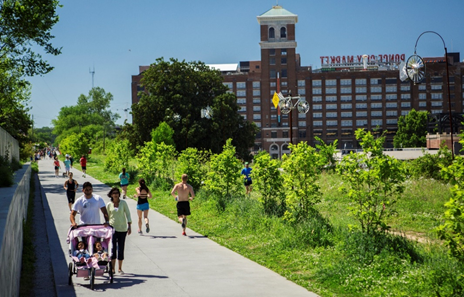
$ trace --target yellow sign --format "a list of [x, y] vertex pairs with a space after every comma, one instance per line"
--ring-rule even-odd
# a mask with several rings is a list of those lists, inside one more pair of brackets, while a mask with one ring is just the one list
[[276, 91], [273, 96], [272, 101], [275, 107], [276, 108], [277, 108], [279, 101], [279, 97]]

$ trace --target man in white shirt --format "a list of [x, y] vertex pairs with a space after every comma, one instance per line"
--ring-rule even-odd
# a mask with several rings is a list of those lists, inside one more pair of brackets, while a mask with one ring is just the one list
[[102, 212], [105, 219], [105, 225], [108, 225], [109, 221], [109, 217], [107, 211], [104, 201], [101, 196], [92, 194], [93, 188], [91, 182], [85, 182], [83, 185], [83, 189], [84, 195], [76, 200], [72, 207], [72, 211], [70, 215], [70, 219], [72, 227], [77, 227], [75, 217], [78, 212], [80, 215], [80, 224], [101, 224], [100, 217], [100, 211]]

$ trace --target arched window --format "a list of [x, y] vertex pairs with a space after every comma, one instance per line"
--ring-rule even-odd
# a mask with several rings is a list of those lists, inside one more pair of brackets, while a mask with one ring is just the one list
[[275, 32], [274, 28], [270, 27], [272, 28], [269, 28], [269, 38], [275, 38]]
[[285, 27], [281, 27], [280, 32], [280, 36], [281, 38], [285, 38], [287, 37], [286, 34], [286, 29]]
[[282, 148], [282, 150], [289, 150], [288, 144], [284, 144]]
[[277, 145], [273, 145], [270, 147], [271, 151], [275, 151], [278, 150], [278, 146]]

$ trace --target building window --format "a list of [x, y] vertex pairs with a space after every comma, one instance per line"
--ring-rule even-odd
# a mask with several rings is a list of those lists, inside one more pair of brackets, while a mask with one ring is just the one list
[[397, 111], [395, 110], [388, 110], [390, 111], [386, 111], [386, 115], [389, 116], [397, 116]]
[[387, 119], [386, 121], [387, 125], [390, 124], [395, 124], [396, 126], [397, 122], [397, 119]]
[[386, 107], [389, 108], [397, 108], [397, 103], [395, 102], [388, 102], [390, 103], [386, 103]]
[[367, 117], [367, 111], [357, 111], [356, 113], [356, 117]]
[[253, 110], [254, 112], [258, 112], [261, 111], [261, 106], [253, 106]]
[[245, 97], [246, 95], [246, 91], [237, 91], [237, 97]]
[[366, 79], [356, 79], [355, 82], [356, 85], [366, 85]]
[[393, 93], [393, 92], [397, 92], [397, 87], [396, 85], [394, 86], [386, 86], [386, 92]]
[[374, 86], [376, 87], [371, 87], [371, 93], [381, 93], [382, 91], [382, 87], [378, 86]]
[[441, 93], [431, 93], [431, 99], [441, 99], [443, 98], [443, 94]]
[[401, 99], [402, 99], [406, 100], [411, 99], [411, 95], [409, 94], [401, 94]]
[[270, 29], [269, 27], [269, 38], [272, 39], [270, 38], [275, 38], [275, 30], [272, 26]]
[[320, 88], [313, 88], [313, 89], [312, 93], [315, 94], [322, 94], [322, 89]]
[[336, 126], [338, 125], [338, 121], [336, 120], [328, 120], [327, 122], [326, 120], [326, 125], [329, 126]]
[[325, 81], [326, 85], [327, 86], [336, 86], [336, 79], [328, 79]]
[[410, 85], [401, 85], [401, 91], [410, 91]]
[[386, 100], [396, 100], [397, 98], [397, 94], [387, 94], [386, 96]]
[[286, 29], [285, 27], [281, 27], [280, 32], [280, 36], [281, 38], [285, 38], [287, 37], [286, 33]]
[[298, 121], [298, 126], [301, 127], [306, 127], [306, 121]]
[[271, 88], [276, 87], [276, 82], [270, 82], [270, 86]]
[[305, 80], [298, 80], [297, 84], [299, 88], [300, 87], [304, 87], [305, 85]]
[[441, 108], [440, 110], [431, 110], [432, 115], [433, 114], [442, 113], [442, 112]]
[[261, 120], [261, 114], [253, 114], [253, 120]]
[[371, 100], [382, 100], [382, 95], [371, 95]]
[[298, 118], [301, 119], [306, 119], [306, 113], [298, 113]]
[[237, 89], [246, 89], [246, 83], [244, 82], [237, 82]]
[[356, 126], [367, 126], [367, 120], [356, 120]]
[[313, 100], [311, 101], [316, 102], [322, 102], [322, 97], [320, 96], [313, 96]]
[[371, 122], [371, 126], [375, 127], [378, 126], [382, 126], [382, 119], [372, 119]]
[[370, 84], [373, 85], [377, 85], [383, 83], [380, 81], [383, 81], [379, 78], [371, 78], [370, 80]]
[[418, 87], [419, 90], [426, 90], [426, 85], [424, 84], [420, 84]]
[[337, 116], [337, 112], [327, 112], [326, 115], [327, 118], [336, 118]]
[[337, 101], [337, 97], [335, 96], [326, 96], [326, 102], [335, 102]]
[[345, 126], [352, 126], [352, 120], [342, 120], [341, 122], [341, 126], [347, 127]]
[[238, 98], [237, 100], [237, 104], [246, 104], [246, 98]]
[[340, 90], [341, 93], [344, 94], [351, 93], [352, 89], [351, 91], [351, 87], [341, 87]]
[[246, 120], [247, 118], [246, 114], [242, 114], [242, 116], [241, 114], [242, 118]]
[[255, 122], [255, 124], [257, 127], [261, 127], [261, 122]]
[[352, 96], [351, 95], [347, 96], [349, 95], [343, 95], [345, 96], [341, 96], [341, 101], [345, 101], [343, 102], [349, 101], [349, 103], [352, 99]]
[[261, 102], [260, 98], [253, 98], [253, 104], [260, 104]]
[[433, 107], [437, 107], [437, 106], [441, 107], [442, 106], [442, 102], [440, 101], [434, 101], [436, 102], [431, 102], [431, 106]]
[[367, 103], [357, 103], [356, 106], [357, 109], [366, 109], [367, 107]]
[[271, 65], [275, 65], [276, 63], [276, 59], [273, 57], [272, 56], [269, 60], [269, 64]]
[[287, 49], [281, 49], [281, 54], [282, 56], [286, 56], [287, 54]]
[[352, 112], [341, 112], [341, 117], [352, 117]]
[[426, 107], [427, 106], [427, 102], [419, 102], [419, 107]]
[[276, 70], [274, 69], [270, 69], [270, 77], [271, 79], [275, 79], [276, 77]]
[[313, 80], [312, 83], [313, 88], [315, 86], [321, 86], [322, 85], [321, 80]]
[[356, 87], [356, 93], [365, 93], [367, 92], [367, 88], [365, 87]]
[[419, 93], [419, 100], [426, 100], [426, 93]]
[[281, 59], [281, 65], [286, 65], [287, 63], [287, 59], [288, 58], [284, 57], [282, 58]]
[[378, 108], [382, 108], [382, 103], [371, 103], [371, 108], [378, 109]]
[[223, 84], [229, 88], [229, 90], [232, 90], [233, 88], [233, 83], [231, 82], [224, 82]]
[[318, 112], [314, 112], [313, 114], [313, 118], [322, 118], [322, 113]]
[[302, 130], [299, 130], [299, 138], [306, 138], [306, 131]]
[[337, 89], [333, 87], [326, 87], [326, 94], [335, 94], [337, 93]]
[[352, 104], [350, 103], [344, 103], [346, 104], [341, 104], [341, 109], [352, 109]]
[[337, 104], [327, 104], [326, 107], [326, 109], [330, 109], [328, 110], [333, 109], [337, 109]]
[[271, 138], [277, 138], [277, 131], [271, 131]]
[[239, 112], [246, 112], [246, 106], [238, 106], [240, 107]]
[[313, 105], [313, 110], [322, 110], [322, 105], [318, 104], [314, 104], [316, 105]]
[[382, 115], [382, 111], [372, 111], [371, 113], [371, 117], [381, 117]]
[[431, 84], [431, 90], [442, 90], [442, 86], [441, 84], [439, 85], [435, 84]]
[[351, 79], [341, 79], [340, 82], [341, 85], [346, 86], [351, 85]]
[[322, 121], [313, 121], [313, 126], [322, 126]]
[[287, 82], [286, 81], [282, 81], [281, 84], [282, 87], [287, 87]]
[[405, 107], [409, 108], [411, 105], [411, 103], [409, 102], [401, 102], [401, 107]]
[[303, 88], [299, 88], [298, 90], [298, 94], [301, 95], [305, 95], [305, 89]]
[[260, 82], [258, 81], [253, 81], [252, 85], [254, 89], [255, 88], [260, 88]]
[[401, 113], [402, 116], [405, 116], [409, 114], [409, 110], [402, 110]]
[[281, 69], [282, 78], [287, 78], [287, 69]]

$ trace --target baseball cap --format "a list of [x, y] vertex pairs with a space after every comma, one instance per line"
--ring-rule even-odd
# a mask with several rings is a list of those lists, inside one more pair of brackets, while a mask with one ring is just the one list
[[248, 165], [249, 163], [250, 162], [245, 162], [245, 165]]

